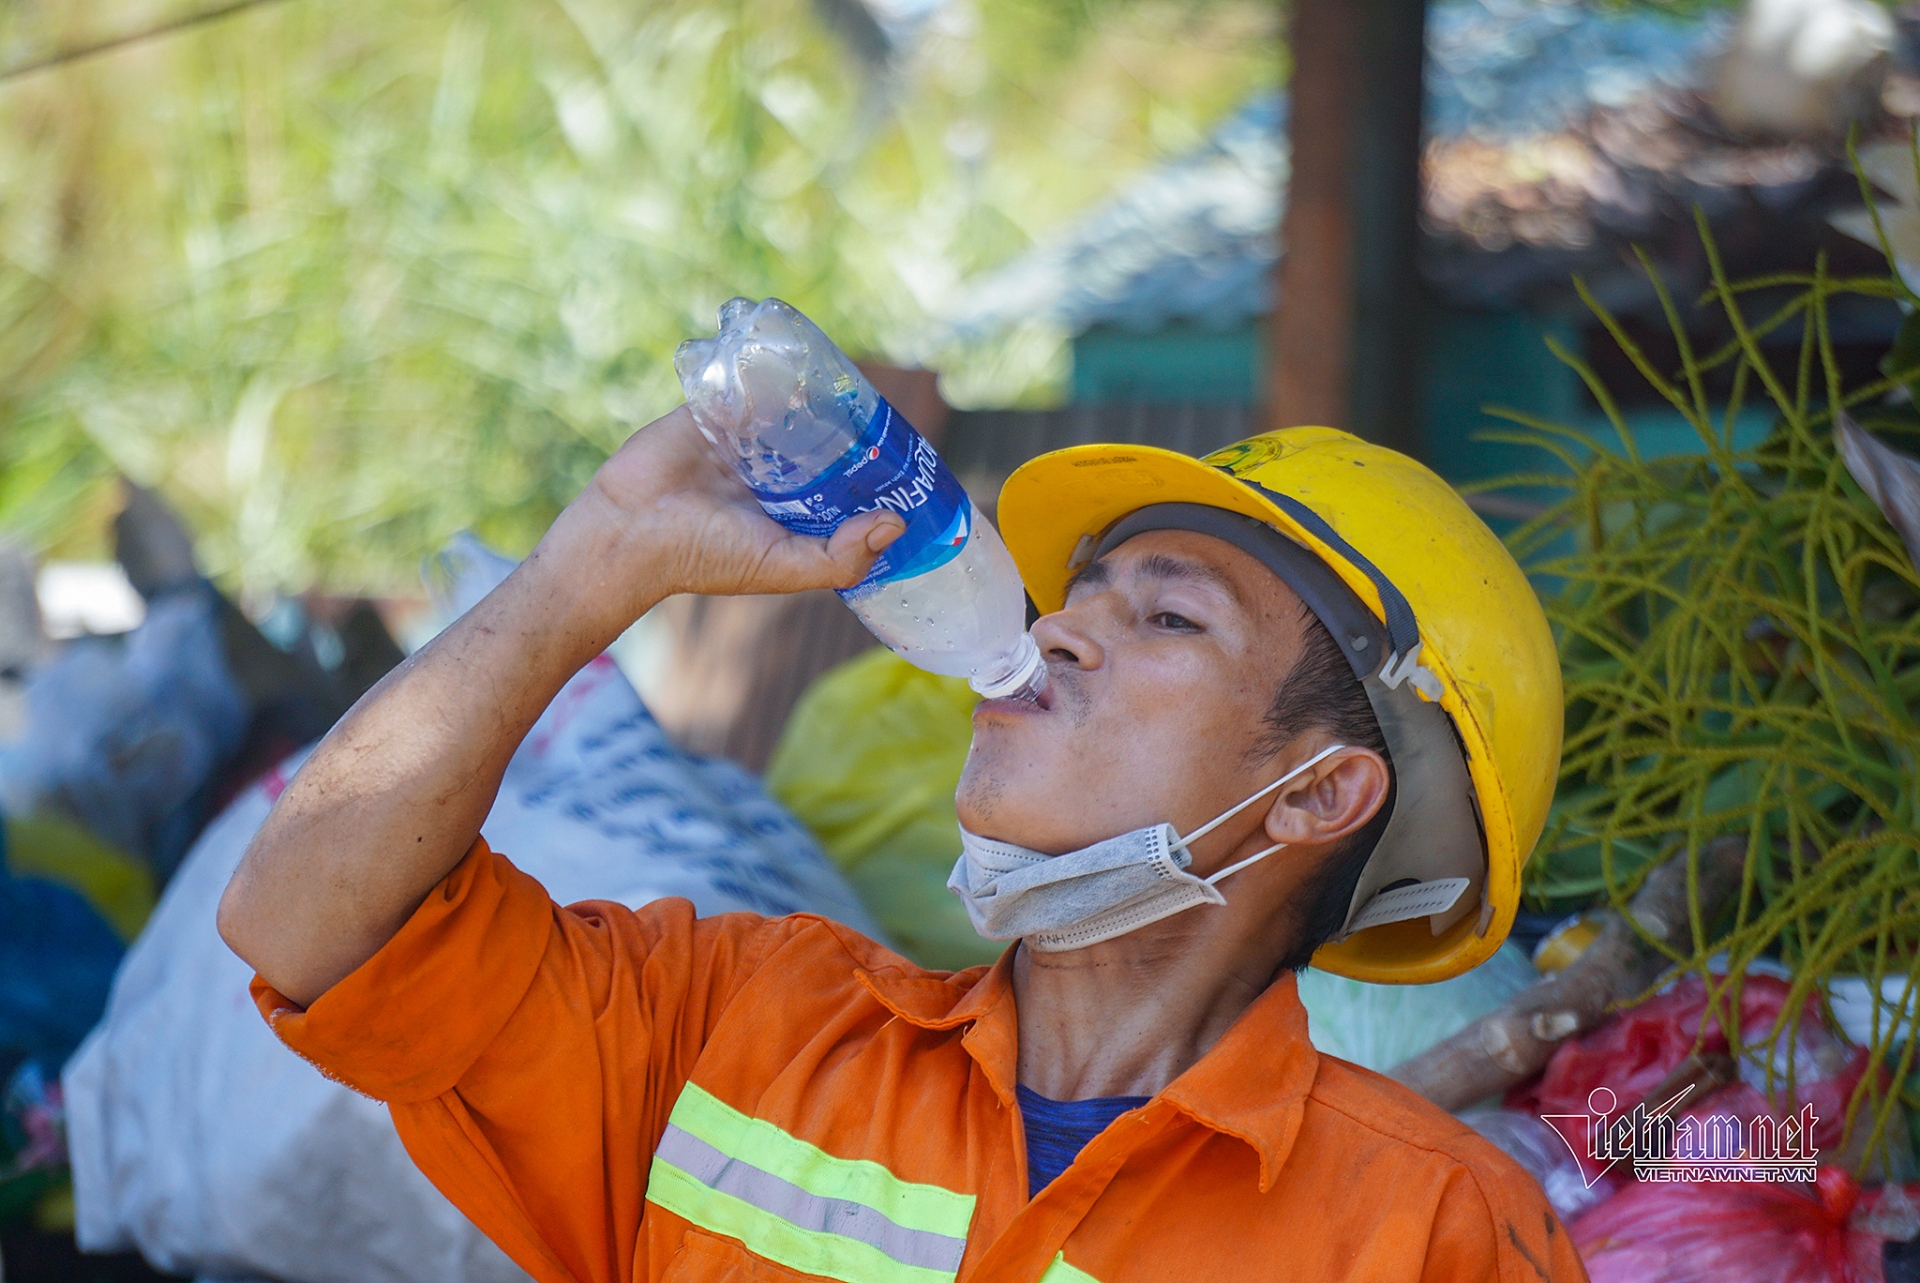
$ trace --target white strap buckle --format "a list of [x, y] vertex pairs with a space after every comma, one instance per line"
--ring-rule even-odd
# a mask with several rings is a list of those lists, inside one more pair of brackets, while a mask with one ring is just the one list
[[1418, 662], [1424, 645], [1417, 642], [1404, 655], [1390, 654], [1379, 675], [1380, 680], [1390, 689], [1397, 689], [1403, 681], [1410, 681], [1415, 691], [1429, 702], [1438, 702], [1445, 692], [1437, 676]]

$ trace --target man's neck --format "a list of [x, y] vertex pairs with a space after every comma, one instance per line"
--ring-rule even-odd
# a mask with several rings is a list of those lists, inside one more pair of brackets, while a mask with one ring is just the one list
[[1268, 987], [1291, 944], [1291, 922], [1253, 921], [1250, 911], [1260, 898], [1229, 895], [1227, 906], [1202, 905], [1105, 942], [1066, 952], [1039, 953], [1022, 944], [1012, 972], [1019, 1028], [1018, 1081], [1032, 1090], [1057, 1101], [1156, 1093], [1199, 1060]]

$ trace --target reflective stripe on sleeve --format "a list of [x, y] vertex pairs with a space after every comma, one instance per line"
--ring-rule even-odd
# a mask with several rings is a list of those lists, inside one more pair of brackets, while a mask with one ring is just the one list
[[689, 1082], [676, 1104], [651, 1166], [647, 1199], [707, 1230], [739, 1239], [751, 1250], [783, 1265], [851, 1283], [951, 1283], [958, 1272], [975, 1199], [934, 1186], [901, 1181], [879, 1163], [834, 1157], [766, 1122], [738, 1112]]

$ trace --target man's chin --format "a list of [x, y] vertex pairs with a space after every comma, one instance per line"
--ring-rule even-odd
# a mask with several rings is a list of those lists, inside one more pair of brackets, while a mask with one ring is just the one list
[[997, 769], [993, 761], [980, 762], [970, 757], [956, 792], [956, 811], [961, 827], [978, 836], [1042, 852], [1056, 850], [1061, 837], [1058, 799], [1063, 792], [1044, 786], [1031, 771]]
[[989, 771], [977, 769], [971, 754], [955, 794], [956, 813], [961, 827], [972, 833], [983, 833], [984, 827], [992, 824], [997, 805], [1004, 791], [1003, 783]]
[[973, 834], [1020, 843], [1020, 834], [1032, 826], [1024, 821], [1032, 817], [1034, 805], [1034, 782], [1030, 773], [1010, 767], [1002, 755], [984, 749], [978, 733], [955, 794], [957, 816], [962, 827]]

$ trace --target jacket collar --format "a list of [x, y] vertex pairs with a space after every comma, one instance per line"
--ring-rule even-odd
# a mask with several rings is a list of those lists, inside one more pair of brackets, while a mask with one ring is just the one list
[[972, 968], [944, 977], [910, 968], [886, 968], [856, 971], [857, 980], [893, 1015], [917, 1027], [935, 1030], [971, 1025], [961, 1039], [1004, 1106], [1012, 1108], [1017, 1077], [1017, 1020], [1012, 983], [1012, 966], [1017, 946], [1010, 946], [990, 968]]
[[1270, 1189], [1297, 1138], [1308, 1093], [1317, 1075], [1319, 1056], [1309, 1040], [1306, 1012], [1298, 997], [1296, 976], [1289, 972], [1277, 979], [1248, 1008], [1217, 1043], [1161, 1093], [1162, 1098], [1203, 1125], [1243, 1140], [1258, 1153], [1260, 1165], [1260, 1191]]
[[[1309, 1039], [1306, 1013], [1298, 997], [1296, 976], [1283, 974], [1247, 1008], [1221, 1039], [1156, 1097], [1199, 1124], [1247, 1143], [1259, 1157], [1261, 1192], [1270, 1189], [1298, 1134], [1307, 1095], [1317, 1074], [1318, 1056]], [[970, 969], [944, 977], [912, 968], [857, 970], [858, 981], [892, 1014], [913, 1026], [933, 1030], [970, 1026], [962, 1040], [1004, 1105], [1013, 1105], [1018, 1061], [1018, 1027], [1012, 983], [1013, 946], [990, 967]]]

